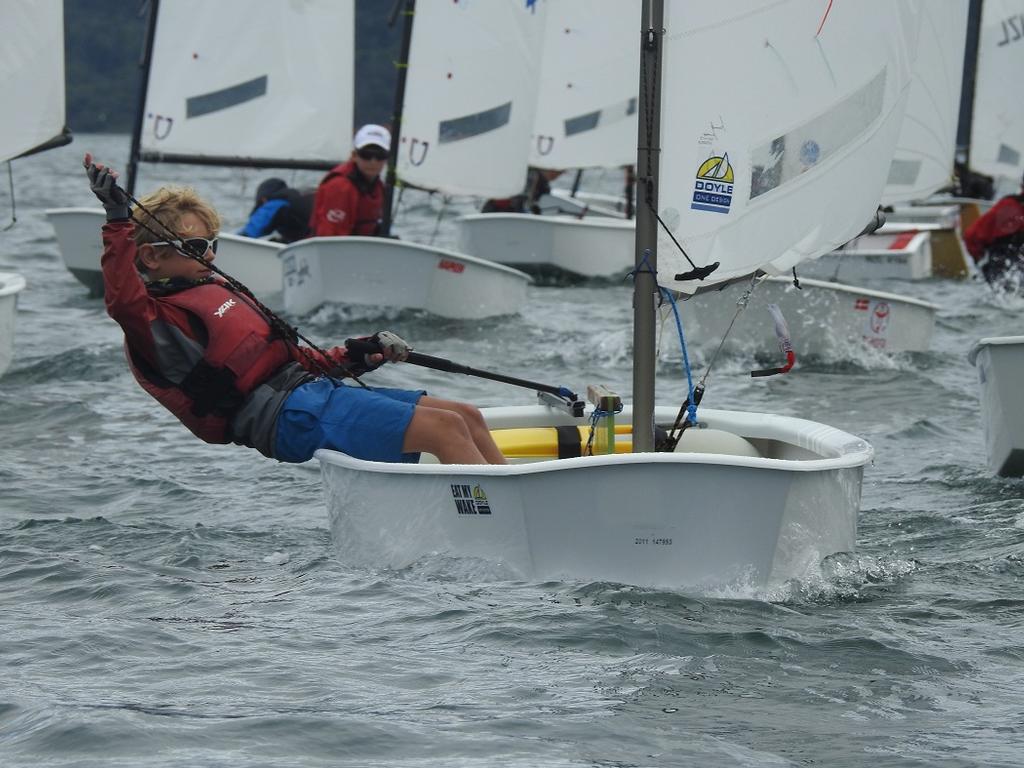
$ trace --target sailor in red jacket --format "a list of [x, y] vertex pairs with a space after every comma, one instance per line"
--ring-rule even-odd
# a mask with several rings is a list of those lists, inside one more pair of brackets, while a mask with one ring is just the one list
[[[317, 448], [332, 448], [366, 460], [416, 462], [420, 451], [432, 453], [445, 463], [505, 463], [476, 407], [432, 397], [421, 391], [347, 386], [336, 378], [321, 375], [321, 369], [344, 366], [350, 376], [405, 357], [410, 349], [396, 334], [385, 331], [375, 335], [382, 352], [354, 362], [340, 346], [323, 352], [301, 347], [275, 330], [268, 317], [253, 302], [208, 269], [217, 250], [218, 213], [190, 189], [165, 187], [142, 199], [133, 215], [124, 192], [115, 183], [117, 173], [93, 162], [89, 153], [84, 158], [92, 189], [108, 212], [103, 231], [104, 251], [101, 261], [108, 314], [123, 328], [129, 368], [142, 387], [202, 440], [212, 443], [235, 443], [253, 447], [268, 457], [290, 462], [307, 461]], [[186, 244], [205, 254], [206, 263], [186, 256]], [[159, 221], [178, 236], [161, 240]]]
[[384, 187], [380, 177], [389, 154], [391, 139], [390, 132], [381, 125], [368, 124], [360, 128], [355, 135], [350, 159], [330, 170], [320, 183], [316, 193], [309, 227], [314, 236], [344, 236], [353, 235], [372, 236], [378, 233], [383, 207]]
[[1020, 269], [1024, 261], [1024, 180], [1023, 178], [1020, 194], [1007, 196], [998, 201], [991, 209], [977, 219], [964, 233], [964, 243], [989, 282], [1000, 279], [1009, 269]]

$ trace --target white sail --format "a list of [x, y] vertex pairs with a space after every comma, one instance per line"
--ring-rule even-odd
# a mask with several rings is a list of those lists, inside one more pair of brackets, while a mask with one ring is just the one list
[[[875, 211], [883, 189], [903, 118], [920, 25], [913, 0], [887, 2], [884, 14], [875, 3], [795, 0], [733, 0], [713, 3], [669, 3], [665, 13], [667, 33], [664, 55], [660, 214], [696, 265], [721, 264], [703, 286], [761, 271], [780, 274], [801, 261], [828, 252], [858, 234]], [[659, 282], [688, 293], [698, 289], [697, 281], [677, 282], [672, 277], [690, 268], [679, 248], [659, 232]]]
[[899, 139], [882, 199], [883, 204], [890, 205], [924, 198], [951, 183], [955, 151], [963, 70], [969, 0], [945, 0], [921, 4], [922, 23], [912, 84]]
[[637, 18], [640, 12], [640, 0], [558, 0], [549, 4], [545, 26], [545, 37], [533, 138], [531, 142], [530, 164], [540, 168], [557, 169], [632, 165], [636, 161], [637, 104], [639, 73]]
[[453, 3], [447, 0], [427, 0], [417, 5], [414, 19], [398, 158], [397, 175], [406, 183], [453, 193], [498, 197], [519, 193], [525, 184], [530, 134], [533, 124], [546, 3], [529, 0], [493, 0]]
[[1024, 102], [1021, 98], [1020, 76], [1024, 71], [1024, 0], [985, 0], [982, 7], [981, 27], [978, 50], [970, 150], [970, 165], [973, 170], [998, 178], [1009, 179], [1012, 187], [1016, 188], [1024, 171]]
[[354, 79], [354, 2], [326, 0], [264, 0], [256, 5], [248, 0], [170, 0], [159, 5], [141, 139], [142, 158], [159, 160], [161, 155], [196, 157], [225, 164], [251, 159], [280, 160], [285, 167], [295, 161], [331, 164], [347, 158], [351, 150]]
[[63, 0], [3, 0], [2, 9], [4, 40], [0, 48], [0, 101], [4, 106], [4, 117], [0, 121], [0, 161], [8, 160], [38, 147], [61, 135], [65, 126]]

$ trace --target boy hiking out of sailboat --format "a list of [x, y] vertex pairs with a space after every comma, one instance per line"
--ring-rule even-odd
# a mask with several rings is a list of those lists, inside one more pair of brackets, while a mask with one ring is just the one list
[[354, 136], [353, 147], [349, 160], [332, 168], [318, 185], [309, 226], [314, 236], [373, 236], [379, 233], [384, 201], [384, 186], [380, 177], [388, 158], [391, 144], [391, 135], [387, 128], [372, 123], [361, 127]]
[[964, 243], [989, 283], [998, 283], [1014, 271], [1024, 270], [1024, 177], [1018, 194], [1005, 196], [963, 232]]
[[[123, 328], [128, 365], [139, 384], [197, 436], [208, 443], [234, 443], [256, 448], [264, 455], [285, 462], [307, 461], [318, 448], [331, 448], [368, 461], [417, 462], [419, 451], [432, 453], [445, 463], [505, 463], [478, 409], [468, 404], [435, 398], [422, 391], [351, 386], [321, 372], [343, 370], [342, 376], [357, 376], [388, 361], [402, 361], [410, 347], [396, 334], [384, 330], [371, 337], [380, 352], [352, 355], [343, 346], [325, 350], [300, 346], [280, 329], [280, 320], [212, 272], [220, 223], [219, 214], [190, 188], [162, 187], [141, 200], [132, 212], [126, 193], [116, 185], [117, 173], [84, 155], [91, 189], [106, 209], [101, 265], [108, 313]], [[203, 254], [205, 262], [188, 256], [188, 252]], [[166, 240], [160, 231], [177, 235]]]

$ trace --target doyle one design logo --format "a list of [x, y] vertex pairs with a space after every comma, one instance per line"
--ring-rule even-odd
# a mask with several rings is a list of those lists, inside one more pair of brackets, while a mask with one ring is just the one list
[[728, 153], [712, 156], [703, 161], [697, 170], [692, 201], [691, 209], [723, 213], [728, 213], [731, 207], [734, 185], [734, 172], [729, 160]]

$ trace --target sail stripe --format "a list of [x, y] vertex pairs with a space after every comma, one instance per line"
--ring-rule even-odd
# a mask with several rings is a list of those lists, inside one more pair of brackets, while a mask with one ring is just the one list
[[439, 143], [443, 144], [476, 136], [496, 130], [509, 123], [511, 113], [512, 101], [499, 106], [470, 115], [443, 121], [439, 125]]
[[[754, 198], [776, 189], [797, 178], [809, 168], [834, 155], [853, 142], [882, 114], [885, 92], [886, 72], [883, 68], [872, 80], [827, 111], [790, 131], [753, 150], [751, 158], [752, 167], [750, 199]], [[829, 141], [823, 144], [825, 136]]]
[[196, 117], [222, 110], [259, 98], [266, 95], [267, 89], [268, 77], [264, 75], [245, 82], [216, 91], [192, 97], [186, 98], [186, 118]]
[[628, 118], [636, 113], [637, 100], [634, 96], [626, 100], [604, 108], [565, 119], [564, 124], [565, 136], [568, 137], [594, 129], [601, 125], [605, 126]]
[[1021, 166], [1021, 153], [1006, 144], [1000, 144], [997, 157], [997, 162], [1013, 166]]

